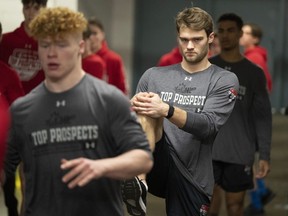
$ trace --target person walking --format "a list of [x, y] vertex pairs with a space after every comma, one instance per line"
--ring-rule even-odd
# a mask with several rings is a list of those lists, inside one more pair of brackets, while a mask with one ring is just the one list
[[260, 44], [262, 39], [263, 33], [262, 29], [257, 24], [253, 23], [245, 23], [242, 28], [243, 34], [239, 41], [240, 45], [244, 48], [244, 56], [251, 61], [260, 67], [261, 67], [265, 75], [266, 79], [268, 92], [271, 93], [273, 85], [272, 79], [268, 67], [268, 56], [266, 48], [262, 47]]
[[39, 58], [45, 73], [45, 80], [28, 94], [13, 103], [11, 109], [12, 124], [5, 163], [5, 177], [13, 175], [18, 164], [22, 161], [25, 178], [25, 192], [24, 215], [29, 216], [60, 216], [67, 215], [71, 216], [86, 215], [124, 215], [120, 186], [123, 179], [130, 178], [141, 173], [147, 173], [152, 168], [153, 163], [148, 141], [134, 113], [131, 109], [129, 100], [122, 92], [115, 87], [84, 72], [81, 65], [84, 48], [83, 32], [87, 26], [87, 21], [82, 13], [74, 11], [64, 7], [42, 9], [29, 25], [32, 36], [37, 39]]
[[109, 48], [106, 39], [105, 40], [106, 37], [103, 24], [102, 25], [101, 21], [94, 17], [90, 17], [88, 20], [88, 26], [92, 34], [90, 37], [91, 41], [92, 51], [101, 57], [104, 61], [106, 65], [106, 79], [108, 83], [113, 85], [120, 89], [123, 93], [127, 95], [128, 94], [128, 90], [126, 84], [126, 76], [124, 68], [124, 64], [121, 56], [117, 53]]
[[92, 51], [90, 36], [91, 36], [91, 32], [88, 27], [83, 33], [83, 37], [85, 44], [84, 48], [85, 47], [84, 51], [82, 55], [82, 67], [84, 71], [100, 79], [106, 80], [105, 79], [106, 69], [106, 65], [104, 61], [101, 57], [94, 53]]
[[[3, 99], [7, 102], [9, 107], [18, 97], [24, 96], [24, 92], [22, 84], [19, 77], [18, 73], [6, 63], [1, 60], [0, 61], [0, 94], [2, 94]], [[6, 181], [5, 185], [1, 185], [2, 189], [3, 189], [4, 195], [5, 206], [7, 207], [8, 215], [9, 216], [18, 216], [18, 201], [15, 195], [15, 176], [10, 177], [12, 178]], [[2, 25], [0, 21], [0, 46], [1, 48], [2, 38], [3, 38], [2, 31]], [[4, 131], [3, 134], [4, 136]]]
[[209, 214], [211, 216], [219, 215], [220, 208], [221, 194], [224, 189], [225, 195], [227, 212], [229, 216], [243, 216], [243, 212], [244, 200], [246, 191], [253, 188], [253, 166], [257, 143], [259, 147], [259, 158], [255, 175], [258, 178], [264, 178], [270, 172], [270, 153], [271, 143], [272, 125], [271, 106], [266, 86], [266, 81], [262, 69], [247, 59], [241, 54], [240, 49], [239, 41], [243, 33], [242, 31], [243, 21], [237, 14], [231, 13], [221, 14], [217, 21], [217, 31], [222, 52], [218, 55], [209, 59], [211, 63], [230, 71], [238, 77], [240, 87], [235, 106], [228, 120], [219, 131], [213, 144], [213, 163], [215, 180], [215, 184], [211, 206]]

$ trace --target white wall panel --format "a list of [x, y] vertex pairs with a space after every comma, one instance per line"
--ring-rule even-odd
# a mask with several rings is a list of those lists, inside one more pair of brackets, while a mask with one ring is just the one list
[[[3, 32], [6, 32], [11, 31], [18, 27], [23, 20], [24, 18], [22, 12], [22, 5], [21, 0], [0, 0], [0, 21], [2, 24]], [[63, 6], [68, 7], [72, 9], [77, 9], [77, 0], [48, 0], [47, 6], [49, 7], [58, 6]]]

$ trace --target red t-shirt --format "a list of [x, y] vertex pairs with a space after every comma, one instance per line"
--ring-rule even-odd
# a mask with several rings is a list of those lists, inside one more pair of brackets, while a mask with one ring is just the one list
[[24, 95], [24, 91], [21, 84], [20, 80], [17, 73], [13, 70], [7, 65], [4, 62], [0, 61], [0, 92], [5, 98], [9, 105], [11, 105], [14, 100]]
[[24, 22], [22, 22], [20, 27], [16, 29], [12, 32], [5, 33], [0, 44], [0, 59], [7, 64], [16, 71], [19, 75], [24, 91], [26, 94], [29, 92], [40, 83], [44, 80], [44, 73], [41, 66], [38, 55], [38, 46], [36, 40], [26, 34], [24, 27]]
[[99, 56], [95, 54], [92, 54], [87, 56], [83, 58], [82, 59], [82, 67], [84, 71], [100, 79], [104, 79], [104, 75], [106, 71], [106, 68], [105, 63], [100, 56]]
[[8, 109], [8, 105], [5, 100], [3, 96], [0, 95], [0, 118], [1, 122], [0, 127], [0, 171], [2, 170], [3, 166], [3, 161], [5, 154], [6, 147], [6, 143], [8, 132], [8, 131], [10, 124], [10, 115]]
[[104, 41], [101, 48], [96, 54], [100, 56], [104, 61], [106, 65], [107, 78], [107, 82], [115, 86], [121, 90], [124, 94], [127, 94], [127, 91], [125, 78], [124, 65], [121, 56], [116, 53], [108, 48], [106, 41]]

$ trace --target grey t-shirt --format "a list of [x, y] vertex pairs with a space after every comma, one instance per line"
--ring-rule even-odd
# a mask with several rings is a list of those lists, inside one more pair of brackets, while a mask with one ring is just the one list
[[72, 159], [80, 157], [95, 159], [114, 157], [133, 149], [142, 149], [150, 152], [149, 145], [145, 135], [140, 125], [137, 121], [135, 113], [131, 111], [128, 98], [116, 88], [86, 74], [80, 82], [73, 88], [63, 93], [53, 93], [48, 91], [42, 83], [28, 95], [16, 101], [12, 106], [12, 129], [9, 143], [5, 169], [7, 175], [14, 173], [21, 159], [24, 163], [25, 187], [25, 216], [59, 216], [100, 215], [124, 215], [122, 200], [120, 190], [120, 181], [107, 178], [103, 178], [91, 181], [87, 186], [70, 189], [61, 180], [65, 172], [60, 169], [60, 159]]
[[245, 58], [239, 62], [231, 63], [224, 61], [219, 55], [209, 59], [210, 62], [236, 74], [238, 78], [240, 87], [234, 110], [225, 125], [221, 129], [216, 137], [213, 149], [213, 159], [219, 161], [252, 166], [255, 155], [255, 148], [257, 144], [259, 148], [260, 159], [269, 161], [270, 157], [272, 122], [271, 106], [270, 101], [266, 87], [266, 82], [264, 72], [256, 65]]
[[167, 137], [166, 141], [172, 149], [170, 153], [175, 152], [174, 159], [178, 161], [176, 164], [183, 175], [188, 171], [189, 181], [209, 197], [211, 197], [214, 183], [213, 177], [212, 160], [212, 145], [215, 135], [227, 119], [233, 108], [235, 95], [238, 90], [238, 81], [236, 75], [219, 67], [212, 65], [205, 70], [194, 73], [189, 73], [182, 68], [180, 63], [172, 66], [160, 67], [154, 67], [146, 71], [141, 78], [137, 88], [137, 92], [153, 92], [158, 94], [163, 101], [187, 111], [187, 122], [183, 128], [179, 128], [166, 119], [164, 121], [164, 131]]

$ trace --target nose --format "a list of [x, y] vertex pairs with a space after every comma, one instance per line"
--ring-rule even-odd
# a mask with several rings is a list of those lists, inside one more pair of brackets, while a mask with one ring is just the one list
[[187, 49], [194, 49], [194, 45], [192, 41], [193, 40], [189, 40], [187, 45]]
[[56, 54], [56, 50], [55, 46], [51, 45], [53, 46], [49, 46], [48, 51], [48, 56], [51, 57], [55, 56]]

